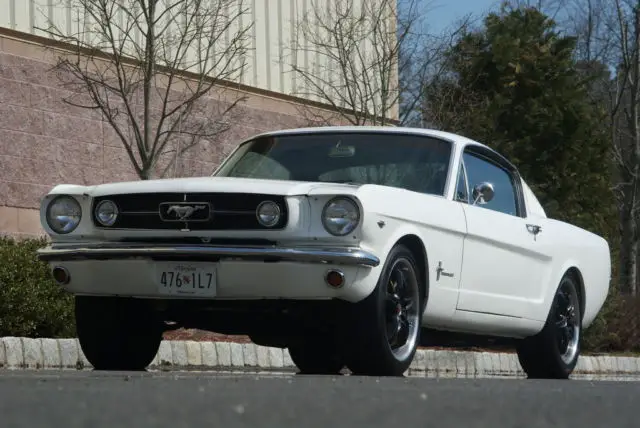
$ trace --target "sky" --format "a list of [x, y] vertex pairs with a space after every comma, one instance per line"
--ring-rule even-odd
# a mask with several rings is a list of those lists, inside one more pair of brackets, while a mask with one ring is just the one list
[[491, 10], [497, 10], [500, 4], [500, 0], [426, 0], [423, 7], [426, 13], [428, 31], [439, 33], [455, 23], [456, 21], [470, 13], [477, 17]]

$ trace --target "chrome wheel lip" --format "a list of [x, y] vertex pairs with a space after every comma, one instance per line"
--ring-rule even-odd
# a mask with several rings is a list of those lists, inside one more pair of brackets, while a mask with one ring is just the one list
[[[402, 257], [395, 260], [389, 270], [389, 274], [385, 286], [385, 305], [383, 309], [385, 318], [385, 335], [393, 356], [400, 361], [407, 360], [416, 346], [419, 329], [419, 302], [420, 296], [418, 279], [413, 264], [407, 259]], [[405, 278], [402, 285], [396, 283], [396, 292], [392, 293], [392, 282], [401, 275]], [[408, 326], [398, 330], [400, 318], [404, 318]], [[400, 339], [401, 344], [397, 346], [394, 342], [399, 335], [403, 335]], [[390, 331], [395, 329], [396, 334], [390, 336]]]
[[579, 344], [581, 332], [580, 317], [580, 305], [577, 292], [570, 282], [563, 282], [556, 293], [555, 304], [555, 317], [554, 319], [557, 337], [556, 338], [556, 344], [562, 360], [567, 365], [572, 364], [575, 359], [579, 349]]

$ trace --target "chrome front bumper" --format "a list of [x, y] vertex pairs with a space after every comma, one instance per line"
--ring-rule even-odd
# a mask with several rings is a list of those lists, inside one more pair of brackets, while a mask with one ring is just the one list
[[355, 247], [328, 248], [299, 246], [293, 247], [235, 246], [189, 245], [168, 245], [124, 243], [56, 243], [38, 250], [38, 258], [43, 261], [104, 260], [126, 259], [144, 257], [150, 258], [159, 257], [173, 257], [188, 260], [191, 256], [200, 259], [211, 259], [228, 258], [254, 260], [285, 261], [312, 263], [325, 263], [374, 267], [379, 265], [380, 261], [376, 255]]

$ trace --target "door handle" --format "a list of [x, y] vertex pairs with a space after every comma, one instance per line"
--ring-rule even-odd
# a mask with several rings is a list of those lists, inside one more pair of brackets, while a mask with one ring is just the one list
[[527, 224], [526, 226], [529, 233], [533, 233], [531, 234], [536, 235], [538, 234], [542, 231], [542, 227], [538, 225], [531, 224]]

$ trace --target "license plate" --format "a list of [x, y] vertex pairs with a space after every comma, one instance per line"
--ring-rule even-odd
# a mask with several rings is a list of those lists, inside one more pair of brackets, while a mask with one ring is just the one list
[[175, 263], [158, 264], [156, 267], [156, 281], [160, 293], [166, 295], [199, 296], [212, 297], [216, 295], [217, 279], [215, 265], [208, 263], [199, 264], [197, 263]]

